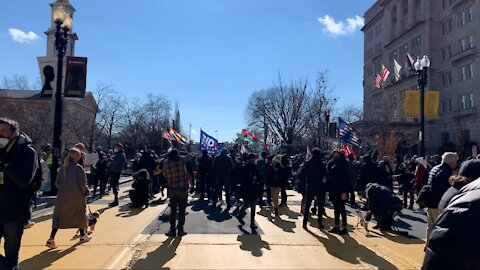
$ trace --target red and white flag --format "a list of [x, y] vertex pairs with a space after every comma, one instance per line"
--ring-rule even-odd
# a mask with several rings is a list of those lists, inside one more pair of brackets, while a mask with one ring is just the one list
[[383, 80], [383, 79], [378, 73], [375, 79], [375, 87], [377, 88], [381, 88], [381, 84]]
[[407, 57], [409, 68], [410, 71], [414, 71], [414, 65], [415, 61], [413, 57], [407, 52]]
[[382, 65], [382, 77], [383, 81], [386, 81], [390, 73], [384, 65]]

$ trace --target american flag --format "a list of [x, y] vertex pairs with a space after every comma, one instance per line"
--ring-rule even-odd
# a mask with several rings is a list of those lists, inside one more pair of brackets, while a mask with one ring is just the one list
[[358, 147], [361, 147], [361, 141], [356, 131], [346, 122], [343, 119], [339, 118], [339, 132], [340, 138], [343, 142], [348, 143], [352, 145], [354, 145]]
[[381, 84], [383, 80], [383, 79], [378, 73], [375, 79], [375, 87], [377, 88], [381, 88]]
[[387, 68], [383, 65], [382, 66], [382, 77], [383, 81], [386, 81], [390, 73]]

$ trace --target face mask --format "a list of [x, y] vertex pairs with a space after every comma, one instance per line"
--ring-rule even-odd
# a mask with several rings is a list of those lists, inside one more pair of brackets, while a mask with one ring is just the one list
[[6, 146], [7, 144], [8, 146], [9, 140], [10, 139], [4, 138], [0, 138], [0, 149]]

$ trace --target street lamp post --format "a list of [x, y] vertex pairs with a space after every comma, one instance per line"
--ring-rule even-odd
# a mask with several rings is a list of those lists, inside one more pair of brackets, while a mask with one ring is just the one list
[[419, 137], [420, 143], [420, 153], [421, 157], [425, 157], [425, 115], [424, 111], [425, 111], [424, 105], [425, 97], [425, 87], [427, 84], [427, 72], [430, 65], [430, 60], [425, 54], [422, 59], [418, 58], [414, 66], [418, 76], [418, 89], [420, 92], [420, 131]]
[[60, 161], [61, 153], [62, 115], [62, 87], [63, 65], [63, 59], [65, 55], [68, 42], [68, 32], [72, 27], [73, 21], [69, 14], [60, 8], [56, 8], [53, 13], [53, 19], [56, 25], [55, 44], [58, 53], [57, 68], [57, 72], [56, 76], [57, 80], [56, 85], [55, 102], [54, 123], [53, 146], [52, 164], [51, 173], [51, 195], [55, 195], [57, 190], [56, 191], [55, 181]]

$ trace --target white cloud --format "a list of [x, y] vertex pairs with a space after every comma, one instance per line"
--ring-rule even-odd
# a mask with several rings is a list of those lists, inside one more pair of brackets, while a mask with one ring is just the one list
[[21, 30], [13, 28], [9, 28], [8, 31], [13, 40], [17, 42], [24, 43], [30, 43], [38, 39], [40, 39], [38, 35], [31, 31], [27, 33]]
[[364, 19], [357, 15], [353, 18], [348, 18], [343, 22], [336, 22], [334, 18], [328, 15], [318, 18], [318, 20], [324, 27], [323, 31], [330, 33], [333, 37], [341, 36], [345, 36], [354, 33], [358, 29], [362, 28], [364, 25]]

